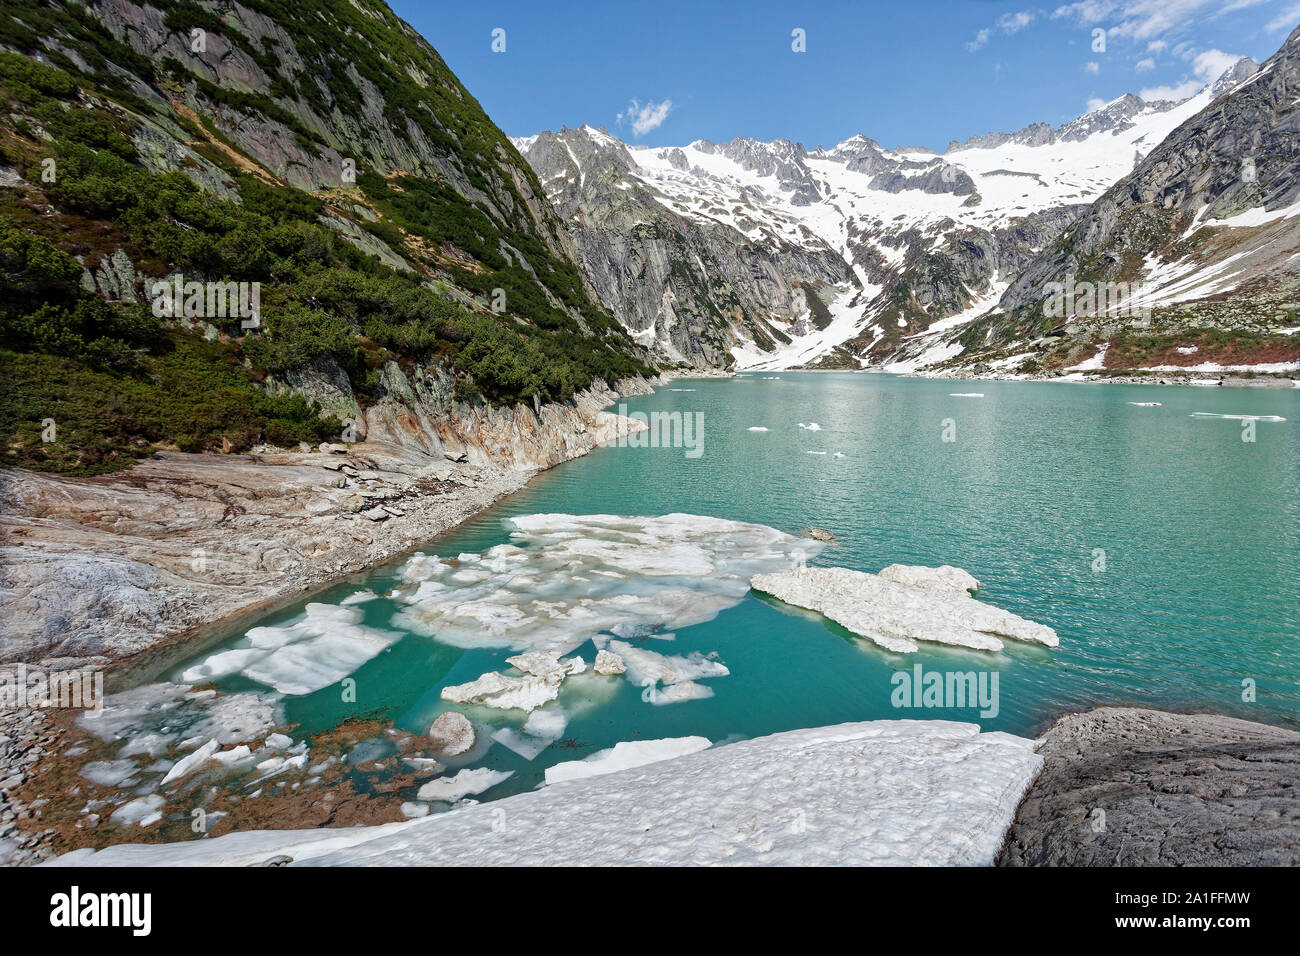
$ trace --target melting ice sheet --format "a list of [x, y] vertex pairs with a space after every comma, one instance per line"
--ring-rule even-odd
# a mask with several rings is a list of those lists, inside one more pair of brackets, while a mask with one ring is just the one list
[[185, 670], [180, 679], [192, 683], [202, 683], [238, 673], [289, 696], [309, 694], [343, 679], [401, 637], [399, 633], [378, 630], [360, 624], [363, 612], [357, 607], [309, 603], [301, 618], [289, 625], [256, 627], [249, 630], [238, 646], [219, 651]]
[[406, 607], [393, 617], [394, 623], [460, 648], [501, 647], [570, 653], [603, 631], [627, 638], [704, 623], [746, 596], [751, 575], [788, 570], [820, 551], [821, 545], [766, 526], [685, 514], [645, 517], [594, 515], [537, 514], [511, 519], [513, 543], [496, 546], [482, 555], [464, 554], [450, 561], [423, 554], [414, 556], [403, 568], [403, 584], [392, 596]]

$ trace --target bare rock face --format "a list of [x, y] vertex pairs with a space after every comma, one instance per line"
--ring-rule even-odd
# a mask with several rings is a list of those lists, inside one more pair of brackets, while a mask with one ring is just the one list
[[1294, 865], [1300, 862], [1300, 802], [1295, 791], [1300, 775], [1300, 733], [1267, 725], [1213, 715], [1184, 715], [1132, 708], [1103, 708], [1062, 718], [1045, 735], [1039, 753], [1046, 758], [1043, 770], [1020, 806], [998, 862], [1005, 866], [1060, 865], [1077, 866]]
[[433, 723], [429, 731], [429, 736], [433, 742], [435, 751], [444, 756], [455, 756], [466, 752], [474, 746], [475, 734], [472, 724], [464, 715], [456, 711], [449, 711], [440, 715]]

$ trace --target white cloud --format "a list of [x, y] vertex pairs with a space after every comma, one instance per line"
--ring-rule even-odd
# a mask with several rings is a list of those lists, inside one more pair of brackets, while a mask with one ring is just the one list
[[1139, 93], [1140, 98], [1148, 102], [1164, 100], [1175, 101], [1184, 100], [1200, 91], [1204, 84], [1195, 80], [1187, 80], [1175, 86], [1166, 85], [1142, 89]]
[[969, 51], [974, 52], [985, 46], [992, 37], [995, 30], [1009, 36], [1019, 32], [1030, 25], [1038, 17], [1038, 11], [1025, 10], [1013, 13], [1002, 14], [998, 19], [994, 27], [984, 28], [978, 31], [974, 39], [964, 44]]
[[[1191, 58], [1193, 78], [1184, 77], [1182, 81], [1175, 85], [1164, 85], [1141, 90], [1139, 94], [1143, 100], [1181, 100], [1191, 96], [1218, 79], [1237, 62], [1240, 57], [1217, 49], [1210, 49], [1195, 54]], [[1142, 69], [1140, 62], [1137, 69]]]
[[[1104, 21], [1111, 24], [1107, 29], [1108, 38], [1122, 37], [1137, 41], [1155, 41], [1172, 32], [1180, 31], [1200, 21], [1255, 5], [1265, 0], [1080, 0], [1058, 7], [1052, 14], [1052, 19], [1070, 19], [1082, 26], [1090, 27]], [[1149, 50], [1156, 49], [1148, 43]]]
[[1135, 65], [1135, 71], [1139, 73], [1149, 71], [1155, 68], [1155, 62], [1153, 58], [1148, 57], [1138, 61]]
[[1215, 49], [1211, 49], [1198, 54], [1193, 61], [1193, 71], [1203, 84], [1211, 83], [1216, 80], [1239, 60], [1239, 56], [1231, 54]]
[[643, 106], [634, 98], [630, 103], [627, 110], [617, 115], [618, 124], [630, 123], [633, 132], [637, 137], [652, 131], [662, 125], [672, 108], [672, 102], [669, 98], [657, 103], [650, 101]]
[[1004, 34], [1011, 35], [1023, 29], [1032, 23], [1037, 14], [1031, 11], [1021, 11], [1016, 13], [1004, 14], [998, 18], [997, 24]]
[[1291, 31], [1300, 21], [1300, 2], [1289, 7], [1268, 23], [1266, 29], [1270, 31], [1284, 30]]
[[1087, 112], [1091, 113], [1098, 111], [1107, 105], [1107, 101], [1096, 97], [1092, 97], [1087, 100]]
[[1154, 40], [1147, 44], [1147, 51], [1155, 53], [1163, 52], [1167, 48], [1167, 43], [1162, 40]]
[[1084, 67], [1085, 71], [1091, 74], [1098, 74], [1100, 71], [1100, 64], [1095, 61], [1087, 62]]

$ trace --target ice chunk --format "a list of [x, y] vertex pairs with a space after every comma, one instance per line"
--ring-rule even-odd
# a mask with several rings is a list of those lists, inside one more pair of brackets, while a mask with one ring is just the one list
[[204, 763], [218, 750], [220, 743], [216, 739], [212, 739], [197, 750], [178, 761], [164, 777], [161, 782], [162, 786], [195, 771]]
[[691, 681], [685, 681], [669, 685], [663, 688], [647, 687], [644, 697], [649, 703], [659, 706], [693, 700], [709, 698], [715, 695], [712, 688]]
[[556, 698], [559, 694], [562, 678], [528, 676], [520, 678], [501, 674], [497, 672], [489, 672], [474, 681], [465, 684], [445, 687], [440, 692], [441, 699], [455, 703], [474, 704], [503, 709], [513, 709], [532, 710]]
[[448, 711], [439, 715], [433, 722], [428, 733], [436, 752], [448, 756], [455, 756], [466, 752], [474, 746], [475, 736], [473, 725], [463, 714], [455, 711]]
[[543, 751], [562, 736], [568, 724], [568, 714], [560, 707], [547, 707], [535, 711], [530, 714], [520, 732], [506, 727], [491, 734], [494, 740], [528, 760], [533, 760]]
[[601, 676], [613, 676], [625, 673], [627, 668], [623, 659], [609, 650], [601, 649], [597, 653], [593, 667], [594, 673]]
[[110, 817], [111, 821], [123, 826], [137, 824], [142, 827], [150, 826], [161, 821], [162, 817], [161, 809], [165, 802], [163, 797], [155, 794], [149, 794], [133, 800], [126, 803], [113, 812]]
[[730, 675], [729, 669], [722, 663], [708, 658], [697, 651], [685, 656], [676, 655], [672, 656], [664, 655], [617, 640], [610, 640], [607, 645], [622, 658], [626, 665], [628, 679], [638, 686], [651, 686], [657, 683], [668, 685], [704, 678]]
[[[910, 586], [875, 575], [843, 568], [803, 568], [783, 573], [754, 576], [753, 588], [793, 605], [818, 611], [833, 621], [891, 651], [906, 653], [917, 651], [916, 641], [926, 641], [992, 651], [1002, 650], [1001, 636], [1055, 647], [1060, 642], [1054, 630], [975, 600], [955, 585], [975, 580], [964, 572], [921, 576], [925, 586]], [[895, 576], [914, 577], [916, 569], [893, 565]]]
[[463, 769], [453, 777], [443, 777], [424, 784], [417, 793], [417, 798], [422, 801], [436, 801], [454, 802], [467, 796], [480, 794], [502, 782], [513, 775], [513, 771], [498, 771], [487, 768]]

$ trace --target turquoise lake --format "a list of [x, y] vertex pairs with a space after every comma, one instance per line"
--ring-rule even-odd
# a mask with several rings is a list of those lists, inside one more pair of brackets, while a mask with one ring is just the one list
[[[626, 680], [600, 700], [559, 699], [572, 716], [563, 737], [532, 760], [495, 745], [472, 764], [517, 772], [488, 797], [536, 787], [544, 768], [627, 740], [702, 735], [716, 743], [791, 729], [878, 718], [944, 718], [979, 722], [986, 729], [1033, 735], [1059, 714], [1114, 702], [1206, 711], [1295, 726], [1300, 708], [1300, 390], [920, 380], [870, 374], [782, 372], [716, 380], [681, 380], [624, 403], [629, 411], [703, 413], [703, 453], [692, 459], [680, 448], [606, 447], [536, 477], [523, 492], [420, 549], [446, 558], [510, 541], [505, 518], [534, 513], [653, 515], [681, 512], [763, 524], [798, 535], [813, 525], [833, 531], [838, 540], [811, 562], [874, 572], [891, 563], [959, 566], [980, 580], [979, 599], [1057, 629], [1059, 649], [1010, 642], [1000, 654], [935, 648], [908, 655], [890, 654], [813, 615], [750, 594], [710, 622], [676, 630], [675, 642], [647, 642], [662, 654], [715, 653], [731, 674], [706, 680], [713, 697], [654, 707]], [[356, 671], [359, 703], [344, 703], [336, 686], [285, 700], [285, 716], [309, 734], [355, 716], [382, 717], [418, 734], [445, 708], [438, 691], [504, 668], [510, 649], [464, 650], [410, 633]], [[977, 709], [895, 708], [891, 677], [920, 663], [928, 671], [995, 671], [999, 679], [999, 713], [981, 720]], [[364, 586], [383, 594], [400, 582], [400, 561], [312, 599], [333, 604]], [[363, 604], [366, 625], [391, 630], [398, 604], [383, 598]], [[1194, 413], [1284, 417], [1254, 424], [1254, 442], [1243, 441], [1244, 422]], [[245, 677], [222, 680], [226, 690], [258, 689]], [[264, 623], [293, 621], [301, 605], [279, 612]], [[1243, 700], [1244, 681], [1254, 681], [1254, 702]]]

